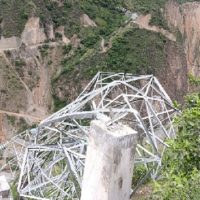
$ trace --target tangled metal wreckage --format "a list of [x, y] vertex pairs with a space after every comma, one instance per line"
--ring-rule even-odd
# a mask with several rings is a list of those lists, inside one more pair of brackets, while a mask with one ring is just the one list
[[173, 117], [176, 115], [177, 111], [173, 106], [169, 97], [157, 79], [153, 75], [138, 76], [134, 76], [130, 74], [118, 73], [100, 73], [99, 71], [76, 100], [40, 123], [37, 128], [27, 130], [16, 136], [6, 143], [0, 146], [0, 148], [6, 161], [5, 165], [1, 166], [0, 171], [10, 171], [13, 177], [13, 180], [17, 181], [17, 190], [22, 197], [44, 200], [51, 199], [80, 199], [80, 193], [87, 147], [87, 139], [89, 134], [90, 124], [91, 120], [98, 119], [104, 121], [108, 127], [115, 123], [120, 123], [125, 124], [137, 131], [139, 136], [136, 151], [135, 165], [139, 164], [143, 164], [147, 170], [147, 174], [143, 178], [149, 175], [154, 179], [157, 175], [160, 167], [163, 154], [168, 145], [165, 143], [166, 139], [175, 136], [175, 131], [172, 122]]

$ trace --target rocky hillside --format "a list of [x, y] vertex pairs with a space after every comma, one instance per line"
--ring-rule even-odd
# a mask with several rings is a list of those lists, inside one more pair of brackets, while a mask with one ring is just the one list
[[135, 74], [155, 74], [173, 99], [182, 102], [184, 96], [187, 92], [196, 89], [188, 83], [188, 76], [194, 81], [198, 82], [200, 59], [199, 47], [200, 39], [200, 3], [183, 0], [115, 0], [87, 0], [83, 1], [73, 0], [0, 0], [0, 141], [5, 139], [29, 126], [33, 125], [52, 112], [62, 107], [73, 100], [97, 71], [129, 72]]

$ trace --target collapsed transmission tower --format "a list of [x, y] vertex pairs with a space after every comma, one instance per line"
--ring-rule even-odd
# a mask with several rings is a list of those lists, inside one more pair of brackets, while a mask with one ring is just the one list
[[76, 100], [40, 123], [36, 128], [26, 131], [14, 137], [6, 143], [0, 146], [0, 149], [3, 153], [3, 157], [6, 161], [5, 165], [0, 166], [0, 171], [10, 171], [17, 182], [19, 195], [23, 197], [43, 200], [52, 199], [80, 199], [80, 195], [87, 145], [87, 141], [91, 120], [97, 119], [102, 120], [109, 126], [115, 123], [121, 123], [127, 125], [137, 131], [139, 135], [136, 151], [136, 155], [135, 164], [142, 163], [146, 169], [150, 171], [153, 178], [157, 176], [161, 163], [164, 151], [167, 145], [165, 140], [175, 136], [175, 132], [172, 121], [177, 112], [173, 106], [169, 97], [157, 79], [153, 75], [135, 76], [131, 74], [117, 73], [100, 73], [99, 71]]

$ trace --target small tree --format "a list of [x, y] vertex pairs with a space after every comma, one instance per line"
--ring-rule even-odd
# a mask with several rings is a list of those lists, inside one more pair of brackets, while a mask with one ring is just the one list
[[200, 198], [200, 141], [200, 94], [191, 95], [186, 98], [186, 107], [182, 114], [176, 120], [177, 131], [177, 135], [175, 139], [168, 142], [170, 146], [167, 150], [164, 157], [163, 164], [162, 177], [160, 181], [155, 183], [155, 190], [153, 194], [150, 198], [151, 199], [167, 200], [171, 199], [176, 200], [199, 200]]

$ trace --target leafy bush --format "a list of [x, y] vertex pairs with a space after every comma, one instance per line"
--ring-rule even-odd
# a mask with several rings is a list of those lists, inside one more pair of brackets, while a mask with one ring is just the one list
[[14, 200], [20, 200], [20, 198], [19, 194], [17, 190], [17, 181], [15, 181], [11, 186], [11, 193]]
[[4, 22], [5, 25], [2, 28], [2, 35], [6, 37], [10, 37], [14, 35], [19, 36], [20, 36], [24, 28], [26, 22], [29, 15], [29, 11], [27, 10], [26, 9], [27, 2], [22, 1], [8, 0], [6, 1], [0, 1], [0, 8], [1, 18]]
[[63, 46], [63, 52], [64, 54], [68, 54], [71, 50], [72, 49], [72, 45], [70, 44]]
[[13, 116], [11, 116], [7, 115], [7, 117], [8, 121], [12, 124], [10, 125], [14, 125], [16, 120], [17, 119]]
[[199, 189], [200, 185], [200, 174], [198, 171], [194, 170], [195, 171], [192, 171], [190, 176], [186, 178], [186, 177], [178, 175], [171, 176], [167, 177], [165, 177], [169, 179], [166, 181], [161, 182], [158, 184], [157, 182], [155, 186], [156, 188], [156, 190], [153, 195], [149, 198], [147, 199], [152, 200], [199, 200], [200, 198], [200, 193]]
[[15, 66], [17, 67], [21, 67], [25, 65], [26, 64], [24, 60], [20, 59], [19, 59], [15, 61]]
[[88, 27], [86, 28], [82, 28], [79, 33], [78, 35], [80, 39], [81, 37], [81, 43], [87, 48], [92, 48], [98, 45], [95, 45], [99, 42], [100, 38], [100, 29], [97, 27]]
[[176, 123], [178, 131], [175, 139], [169, 142], [170, 147], [166, 151], [163, 162], [163, 175], [162, 179], [158, 183], [157, 181], [155, 191], [150, 199], [154, 199], [165, 200], [171, 199], [176, 200], [176, 199], [185, 200], [191, 199], [192, 200], [200, 200], [200, 190], [199, 192], [200, 184], [200, 122], [200, 94], [196, 94], [187, 97], [186, 100], [187, 100], [186, 107], [181, 116], [176, 119]]
[[190, 74], [188, 75], [189, 83], [196, 86], [200, 86], [200, 78], [196, 78], [194, 75]]
[[[147, 169], [144, 165], [145, 164], [135, 164], [133, 174], [132, 181], [132, 185], [136, 186], [141, 179], [142, 178], [146, 175], [144, 174], [147, 174], [148, 170]], [[144, 183], [147, 183], [150, 179], [151, 178], [147, 178]]]
[[59, 97], [58, 97], [54, 95], [53, 95], [54, 109], [55, 112], [64, 107], [67, 103], [67, 102], [60, 100]]
[[198, 94], [193, 94], [186, 96], [186, 106], [189, 110], [191, 108], [196, 108], [200, 107], [200, 93]]
[[63, 39], [62, 38], [62, 34], [60, 32], [56, 32], [55, 34], [55, 38], [59, 40]]

